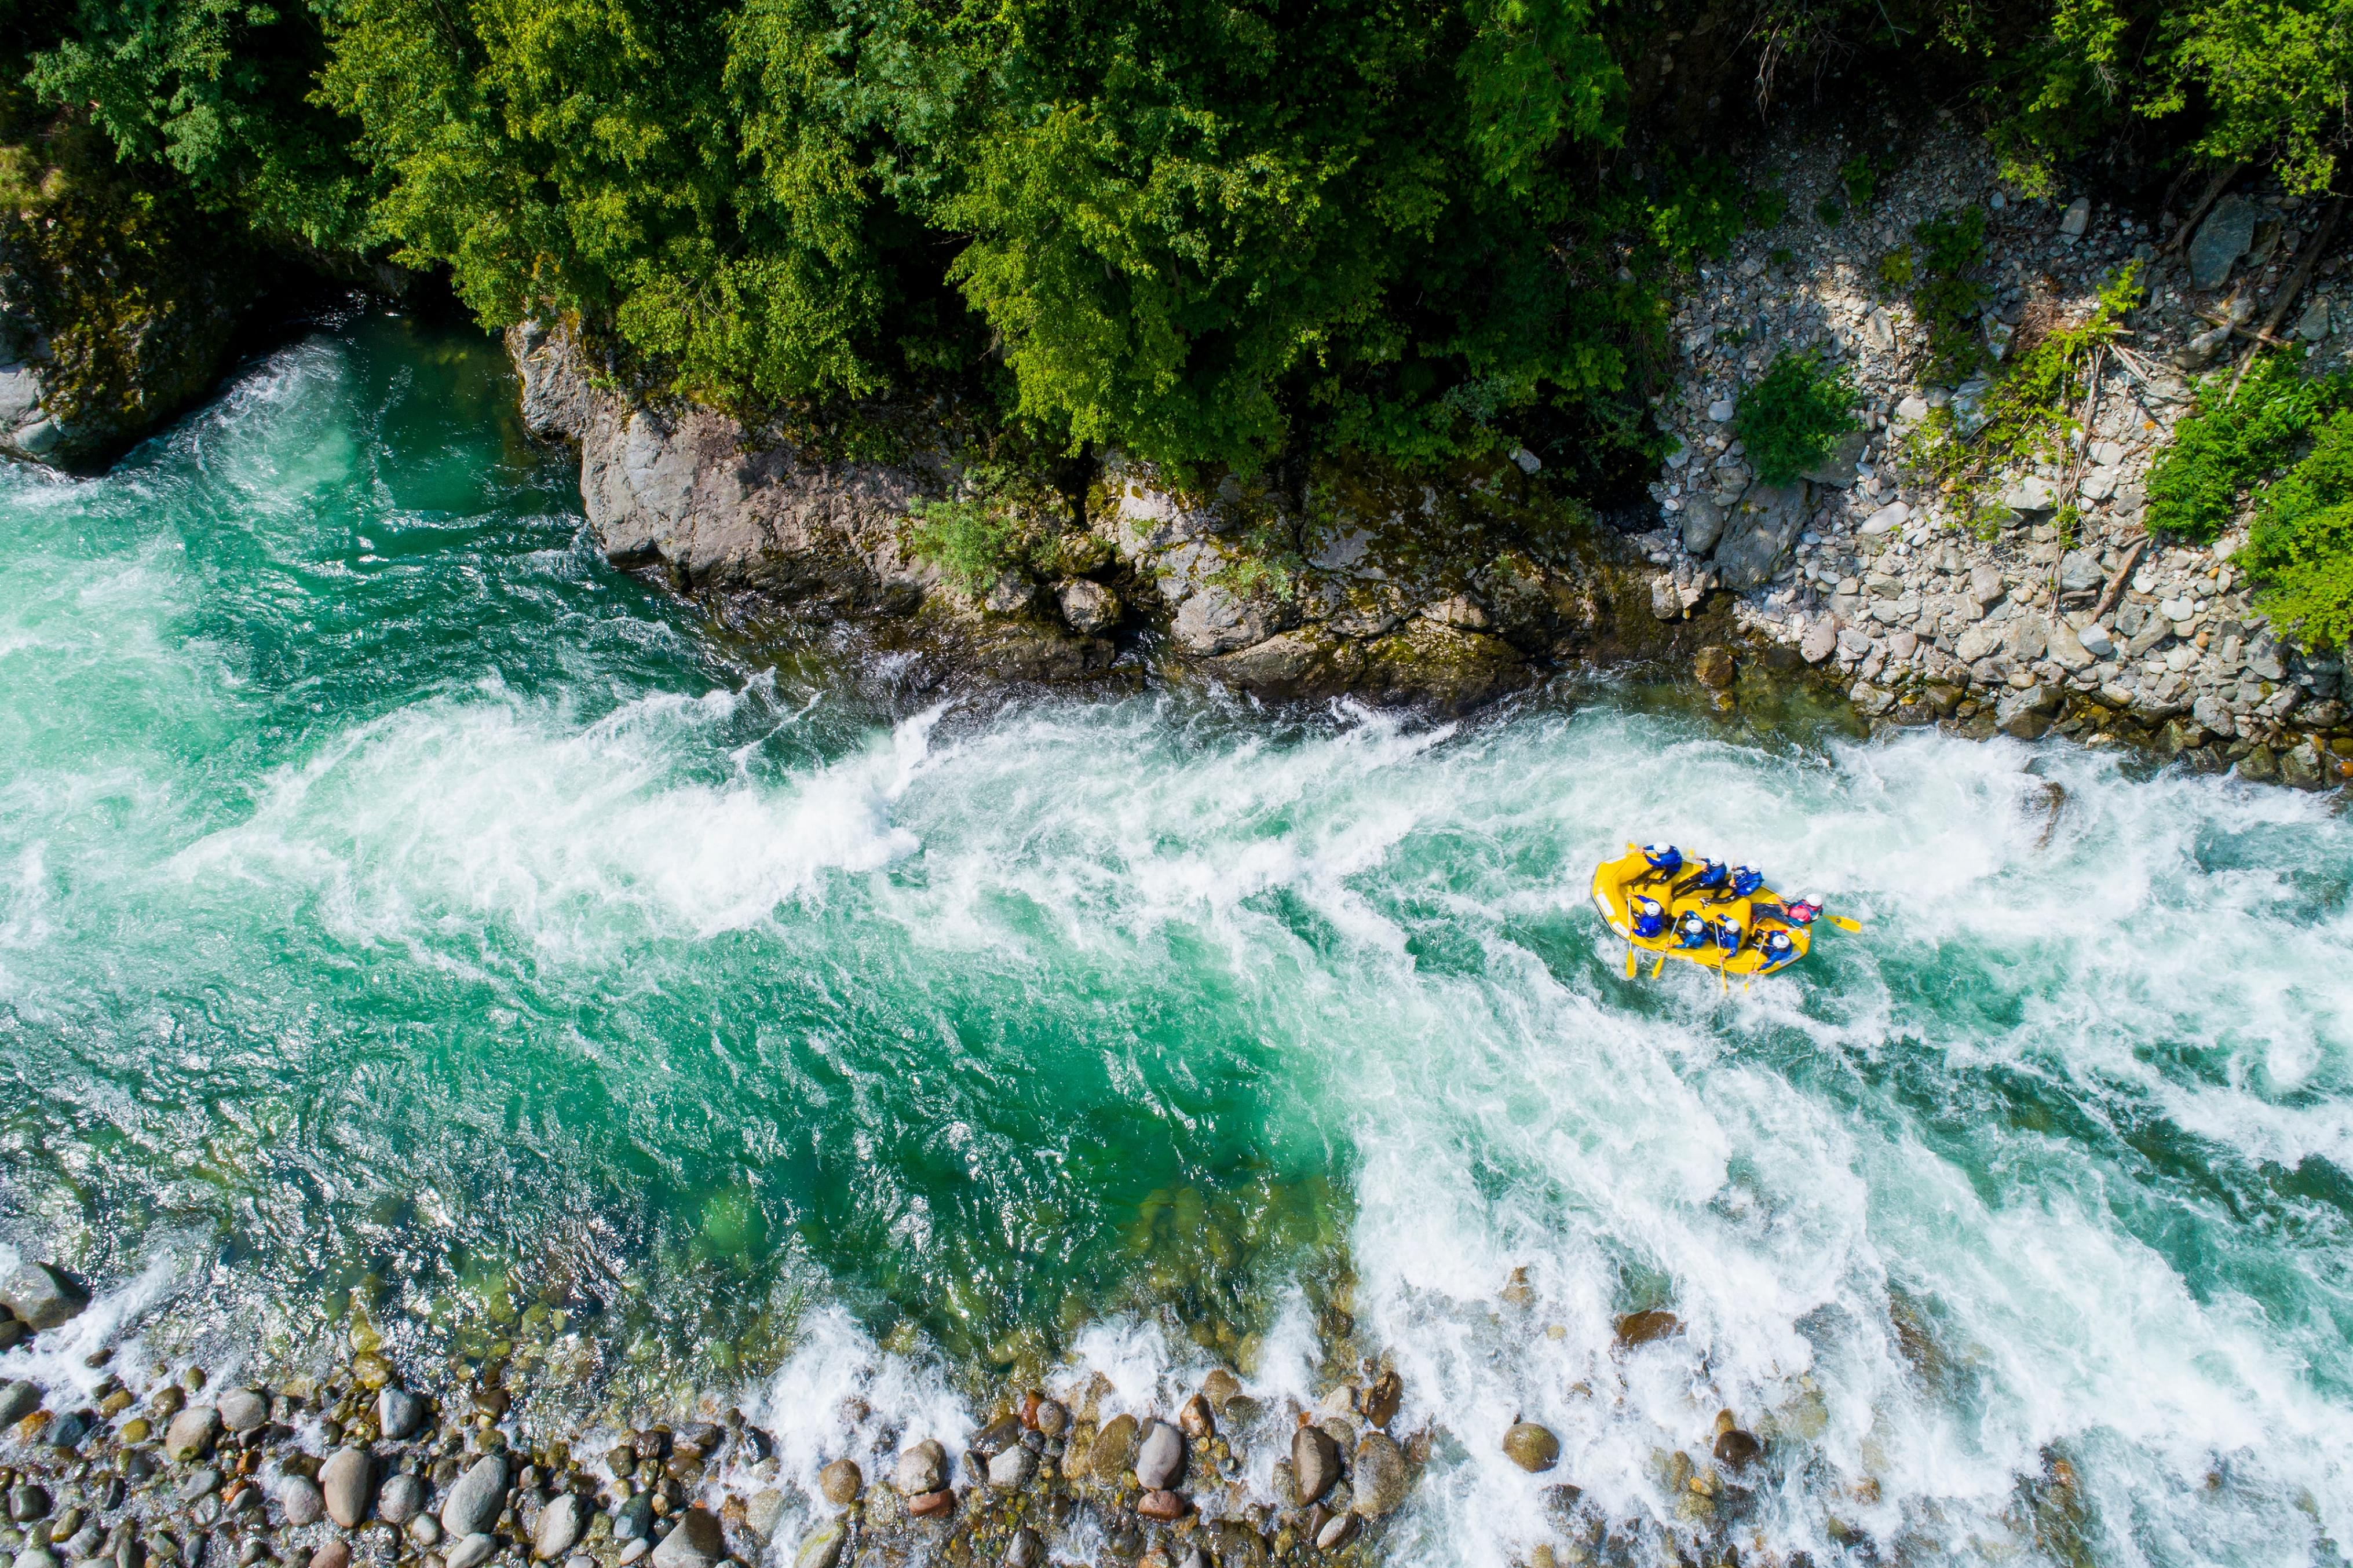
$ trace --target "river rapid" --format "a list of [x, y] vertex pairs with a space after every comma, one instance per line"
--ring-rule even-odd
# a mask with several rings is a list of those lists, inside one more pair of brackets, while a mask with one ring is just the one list
[[[784, 652], [602, 563], [565, 460], [524, 441], [495, 348], [392, 318], [353, 318], [257, 363], [216, 405], [95, 480], [0, 479], [0, 1248], [78, 1266], [102, 1291], [77, 1339], [0, 1356], [0, 1372], [71, 1376], [99, 1334], [260, 1377], [376, 1336], [415, 1365], [510, 1355], [530, 1421], [719, 1396], [778, 1431], [787, 1477], [970, 1424], [1007, 1381], [1110, 1381], [1109, 1407], [1167, 1409], [1221, 1363], [1277, 1405], [1385, 1354], [1405, 1379], [1403, 1429], [1434, 1429], [1431, 1463], [1386, 1549], [1398, 1562], [1503, 1567], [1564, 1536], [1539, 1491], [1565, 1479], [1637, 1562], [1707, 1525], [1678, 1483], [1728, 1408], [1774, 1451], [1731, 1539], [1750, 1561], [2340, 1563], [2353, 1539], [2352, 830], [2325, 798], [2126, 767], [2071, 746], [1748, 738], [1608, 685], [1556, 689], [1454, 725], [1348, 710], [1271, 716], [1199, 690], [987, 702], [914, 692], [903, 667], [807, 632]], [[1727, 994], [1690, 969], [1630, 984], [1583, 895], [1590, 865], [1635, 836], [1751, 859], [1866, 921], [1788, 975]], [[1559, 1469], [1532, 1479], [1498, 1450], [1514, 1417], [1560, 1434]], [[1681, 1330], [1629, 1349], [1613, 1321], [1657, 1307]]]

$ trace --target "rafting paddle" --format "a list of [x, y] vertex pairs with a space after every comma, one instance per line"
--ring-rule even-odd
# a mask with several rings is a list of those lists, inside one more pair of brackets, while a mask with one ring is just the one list
[[1630, 940], [1625, 961], [1625, 976], [1630, 980], [1636, 978], [1638, 963], [1634, 947]]
[[1655, 981], [1660, 977], [1662, 972], [1666, 954], [1662, 951], [1655, 959], [1651, 973], [1651, 978]]
[[1824, 918], [1838, 929], [1851, 933], [1862, 931], [1862, 922], [1849, 918], [1832, 914], [1825, 914]]

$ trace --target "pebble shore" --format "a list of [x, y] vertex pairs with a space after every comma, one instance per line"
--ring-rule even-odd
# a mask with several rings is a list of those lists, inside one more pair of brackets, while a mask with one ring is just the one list
[[[1779, 181], [1791, 209], [1782, 225], [1745, 236], [1722, 263], [1704, 266], [1674, 318], [1681, 375], [1656, 412], [1675, 446], [1651, 489], [1665, 523], [1633, 541], [1652, 566], [1651, 611], [1662, 620], [1683, 618], [1723, 592], [1747, 636], [1838, 674], [1858, 710], [1882, 727], [1941, 724], [1972, 736], [2064, 734], [2092, 743], [2144, 747], [2208, 770], [2316, 789], [2353, 777], [2352, 677], [2342, 658], [2286, 645], [2255, 608], [2232, 558], [2244, 542], [2243, 521], [2209, 546], [2150, 537], [2143, 527], [2147, 476], [2189, 408], [2193, 376], [2236, 363], [2258, 310], [2268, 314], [2319, 225], [2318, 207], [2255, 185], [2225, 195], [2180, 238], [2139, 215], [2082, 197], [2031, 200], [2004, 187], [1983, 144], [1950, 130], [1916, 150], [1863, 209], [1830, 223], [1816, 209], [1838, 193], [1841, 161], [1875, 149], [1813, 142], [1768, 153], [1756, 174]], [[1951, 406], [1964, 430], [1984, 380], [1947, 386], [1931, 379], [1925, 330], [1880, 268], [1922, 220], [1972, 208], [1986, 215], [1989, 298], [1976, 328], [2003, 352], [2021, 325], [2088, 316], [2102, 280], [2137, 258], [2150, 295], [2129, 321], [2128, 355], [2110, 354], [2074, 458], [2003, 475], [1990, 533], [1961, 527], [1952, 500], [1914, 469], [1906, 444], [1934, 408]], [[1743, 390], [1788, 351], [1824, 352], [1848, 369], [1863, 400], [1862, 428], [1797, 484], [1771, 487], [1753, 477], [1730, 427]], [[2353, 343], [2353, 302], [2333, 254], [2316, 267], [2282, 329], [2333, 367]], [[2057, 511], [2071, 501], [2082, 515], [2078, 536], [2063, 538]]]
[[[1112, 1410], [1113, 1385], [1098, 1373], [1071, 1372], [1057, 1395], [1037, 1387], [1002, 1389], [976, 1430], [895, 1434], [874, 1475], [844, 1453], [807, 1475], [785, 1473], [778, 1437], [733, 1407], [548, 1435], [523, 1429], [503, 1365], [487, 1362], [461, 1386], [423, 1392], [378, 1351], [351, 1352], [331, 1373], [216, 1386], [200, 1366], [127, 1366], [104, 1349], [86, 1358], [95, 1381], [62, 1388], [0, 1378], [0, 1559], [15, 1568], [505, 1568], [559, 1563], [565, 1568], [819, 1568], [1086, 1563], [1150, 1568], [1231, 1568], [1378, 1563], [1438, 1444], [1467, 1440], [1409, 1418], [1404, 1384], [1381, 1360], [1329, 1386], [1312, 1408], [1254, 1398], [1233, 1371], [1215, 1368], [1170, 1411]], [[1777, 1468], [1769, 1439], [1744, 1429], [1728, 1409], [1716, 1416], [1712, 1447], [1655, 1456], [1672, 1521], [1643, 1527], [1601, 1519], [1561, 1473], [1561, 1438], [1527, 1420], [1469, 1438], [1514, 1465], [1540, 1500], [1552, 1537], [1527, 1544], [1527, 1568], [1584, 1564], [1643, 1534], [1663, 1552], [1719, 1546], [1754, 1510]], [[0, 1283], [0, 1340], [12, 1344], [73, 1321], [89, 1300], [70, 1275], [30, 1263]], [[1651, 1310], [1618, 1320], [1619, 1351], [1672, 1342], [1682, 1327], [1672, 1313]], [[1526, 1289], [1515, 1274], [1502, 1304], [1521, 1308]]]

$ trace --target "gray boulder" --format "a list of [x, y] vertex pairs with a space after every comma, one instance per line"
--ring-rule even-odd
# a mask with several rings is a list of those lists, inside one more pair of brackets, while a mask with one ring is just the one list
[[1770, 580], [1802, 531], [1808, 511], [1807, 486], [1802, 480], [1788, 486], [1753, 486], [1733, 508], [1714, 556], [1723, 586], [1737, 592], [1757, 587]]
[[539, 1560], [552, 1562], [566, 1556], [585, 1535], [592, 1511], [588, 1501], [575, 1493], [565, 1492], [554, 1499], [540, 1512], [533, 1534], [533, 1552]]
[[496, 1553], [497, 1543], [493, 1536], [485, 1531], [472, 1533], [459, 1540], [445, 1557], [444, 1568], [479, 1568]]
[[989, 1485], [1001, 1489], [1016, 1489], [1027, 1485], [1037, 1470], [1037, 1457], [1029, 1447], [1017, 1443], [988, 1461], [987, 1474]]
[[1185, 1472], [1185, 1442], [1180, 1431], [1166, 1422], [1155, 1420], [1144, 1436], [1134, 1466], [1138, 1481], [1147, 1491], [1171, 1489]]
[[1185, 651], [1200, 657], [1229, 653], [1264, 640], [1274, 629], [1263, 608], [1240, 598], [1221, 585], [1211, 584], [1192, 594], [1180, 604], [1171, 627], [1175, 639]]
[[241, 1434], [255, 1430], [269, 1420], [269, 1404], [256, 1390], [243, 1387], [232, 1387], [223, 1391], [216, 1402], [223, 1426], [228, 1432]]
[[490, 1454], [478, 1460], [453, 1486], [438, 1516], [445, 1533], [460, 1540], [490, 1530], [503, 1508], [509, 1483], [507, 1462], [502, 1454]]
[[1681, 532], [1683, 548], [1694, 556], [1705, 556], [1715, 548], [1723, 534], [1725, 519], [1725, 510], [1712, 500], [1699, 496], [1686, 500], [1681, 516]]
[[217, 1410], [211, 1406], [199, 1406], [184, 1410], [174, 1416], [166, 1428], [164, 1446], [167, 1458], [176, 1462], [185, 1462], [205, 1457], [210, 1451], [221, 1430], [221, 1421]]
[[2216, 202], [2191, 241], [2187, 253], [2193, 286], [2201, 289], [2213, 289], [2227, 280], [2233, 267], [2252, 245], [2259, 210], [2253, 202], [2234, 193]]
[[2059, 694], [2047, 686], [2040, 683], [2021, 691], [2014, 691], [1996, 704], [1996, 726], [2002, 732], [2025, 741], [2038, 740], [2048, 731], [2060, 701]]
[[79, 1315], [88, 1306], [89, 1293], [77, 1280], [48, 1264], [26, 1261], [0, 1281], [0, 1303], [37, 1331], [57, 1327]]
[[427, 1490], [421, 1479], [413, 1474], [396, 1474], [385, 1483], [378, 1495], [376, 1505], [379, 1518], [396, 1527], [405, 1526], [422, 1512], [427, 1500]]
[[374, 1461], [366, 1451], [352, 1446], [337, 1449], [322, 1465], [318, 1479], [327, 1513], [340, 1528], [355, 1529], [366, 1517], [375, 1492]]
[[378, 1426], [385, 1438], [396, 1441], [407, 1439], [417, 1432], [423, 1423], [426, 1412], [423, 1400], [398, 1386], [386, 1386], [379, 1394], [375, 1405]]
[[1055, 592], [1063, 620], [1073, 631], [1084, 636], [1098, 634], [1116, 625], [1124, 610], [1114, 591], [1091, 580], [1078, 579], [1061, 584]]
[[652, 1568], [711, 1568], [727, 1554], [723, 1530], [718, 1517], [704, 1507], [690, 1507], [681, 1512], [675, 1526], [651, 1553]]
[[2105, 580], [2097, 556], [2088, 551], [2079, 549], [2066, 552], [2062, 558], [2059, 568], [2059, 584], [2063, 592], [2074, 593], [2088, 591], [2101, 586]]
[[278, 1499], [289, 1524], [300, 1527], [316, 1523], [324, 1514], [324, 1502], [321, 1489], [313, 1481], [300, 1476], [291, 1476], [282, 1480], [278, 1489]]
[[1337, 1446], [1326, 1433], [1315, 1426], [1302, 1426], [1293, 1433], [1291, 1458], [1301, 1507], [1317, 1502], [1338, 1479], [1340, 1468]]
[[898, 1459], [895, 1474], [895, 1488], [903, 1494], [912, 1497], [939, 1490], [946, 1485], [946, 1458], [944, 1450], [936, 1440], [925, 1439], [902, 1451]]
[[780, 1489], [770, 1488], [756, 1492], [747, 1503], [744, 1524], [747, 1530], [764, 1542], [772, 1540], [786, 1510], [787, 1499]]
[[19, 1380], [0, 1385], [0, 1427], [11, 1426], [39, 1409], [43, 1394], [37, 1385], [28, 1381]]

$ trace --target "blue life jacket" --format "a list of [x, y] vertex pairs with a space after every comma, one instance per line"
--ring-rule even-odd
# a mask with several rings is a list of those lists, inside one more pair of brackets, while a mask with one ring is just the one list
[[1745, 865], [1734, 868], [1731, 873], [1730, 895], [1735, 898], [1746, 898], [1762, 886], [1765, 879], [1761, 870]]
[[1788, 931], [1776, 930], [1767, 934], [1761, 944], [1767, 968], [1777, 967], [1794, 959], [1799, 953]]
[[1666, 912], [1656, 900], [1649, 898], [1637, 898], [1633, 903], [1632, 931], [1634, 935], [1646, 940], [1658, 937], [1664, 931], [1667, 922]]
[[1738, 923], [1728, 916], [1719, 916], [1715, 924], [1715, 934], [1717, 945], [1727, 958], [1737, 952], [1742, 943], [1744, 934]]
[[1724, 885], [1729, 873], [1724, 862], [1712, 858], [1704, 858], [1700, 868], [1691, 885], [1697, 889], [1712, 889]]
[[1712, 939], [1711, 930], [1705, 919], [1694, 910], [1684, 915], [1677, 925], [1678, 947], [1685, 949], [1706, 946]]
[[1673, 845], [1662, 843], [1645, 847], [1642, 852], [1653, 873], [1670, 876], [1681, 868], [1683, 859], [1679, 849]]

